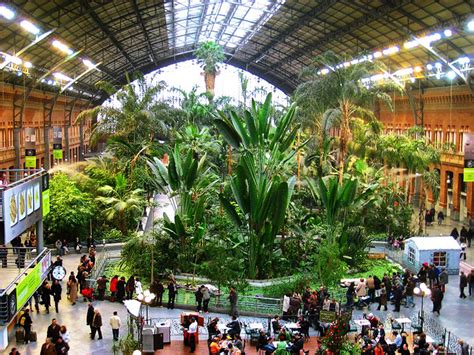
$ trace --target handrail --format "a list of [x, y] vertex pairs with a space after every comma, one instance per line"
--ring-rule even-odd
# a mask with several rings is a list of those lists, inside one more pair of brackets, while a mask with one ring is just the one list
[[[15, 181], [11, 182], [9, 182], [7, 186], [2, 186], [3, 189], [6, 190], [25, 182], [41, 176], [47, 173], [46, 169], [40, 168], [42, 169], [0, 169], [0, 173], [6, 173], [8, 174], [15, 173]], [[21, 178], [17, 179], [19, 174]], [[27, 176], [22, 176], [23, 174], [27, 174]]]
[[39, 254], [32, 260], [28, 264], [24, 269], [24, 271], [17, 276], [6, 288], [1, 290], [0, 295], [0, 297], [4, 296], [14, 285], [16, 285], [20, 278], [23, 277], [27, 269], [29, 269], [36, 265], [38, 261], [42, 259], [49, 251], [50, 253], [49, 249], [46, 248], [42, 250], [40, 254]]

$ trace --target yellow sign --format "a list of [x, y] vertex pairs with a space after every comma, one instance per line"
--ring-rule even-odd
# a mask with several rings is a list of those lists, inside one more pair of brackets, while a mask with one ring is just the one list
[[463, 177], [464, 182], [474, 182], [474, 168], [464, 168], [464, 172]]

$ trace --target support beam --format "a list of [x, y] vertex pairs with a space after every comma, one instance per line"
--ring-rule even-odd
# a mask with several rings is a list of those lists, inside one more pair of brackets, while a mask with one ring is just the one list
[[116, 38], [106, 25], [102, 21], [93, 8], [92, 8], [87, 0], [81, 0], [82, 5], [87, 11], [90, 15], [93, 20], [102, 32], [104, 32], [109, 39], [126, 59], [131, 65], [134, 70], [136, 70], [137, 66], [128, 54], [124, 49], [122, 45]]
[[339, 2], [338, 0], [325, 0], [320, 2], [318, 5], [304, 15], [299, 18], [293, 23], [284, 31], [277, 36], [269, 43], [265, 46], [257, 53], [251, 57], [248, 61], [250, 64], [265, 54], [275, 46], [280, 43], [284, 42], [295, 33], [302, 28], [307, 25], [319, 15], [324, 14], [326, 11]]
[[356, 19], [350, 23], [330, 32], [318, 39], [314, 42], [305, 46], [301, 47], [294, 51], [287, 54], [288, 55], [272, 68], [276, 69], [289, 62], [288, 58], [297, 58], [303, 55], [311, 55], [314, 51], [319, 49], [328, 43], [336, 39], [340, 39], [344, 36], [350, 34], [373, 21], [380, 20], [392, 12], [411, 2], [411, 0], [400, 0], [396, 6], [385, 4], [373, 9], [360, 18]]
[[15, 92], [13, 99], [13, 142], [15, 154], [15, 160], [14, 165], [15, 169], [22, 169], [21, 162], [21, 134], [23, 123], [24, 110], [25, 102], [23, 93]]
[[64, 117], [64, 121], [65, 127], [64, 125], [65, 139], [65, 152], [66, 150], [65, 159], [69, 162], [71, 162], [70, 149], [69, 134], [70, 128], [72, 124], [72, 114], [74, 110], [76, 102], [77, 102], [77, 97], [74, 97], [72, 100], [68, 101], [66, 100], [65, 106]]
[[142, 17], [137, 3], [137, 0], [132, 0], [132, 4], [134, 9], [135, 14], [138, 20], [138, 22], [141, 28], [145, 38], [147, 47], [149, 52], [152, 57], [154, 63], [156, 64], [158, 61], [156, 57], [156, 55], [151, 45], [151, 42]]
[[56, 103], [59, 96], [59, 92], [49, 100], [43, 103], [43, 117], [44, 139], [44, 168], [47, 172], [51, 167], [50, 156], [50, 136], [51, 124], [52, 114]]

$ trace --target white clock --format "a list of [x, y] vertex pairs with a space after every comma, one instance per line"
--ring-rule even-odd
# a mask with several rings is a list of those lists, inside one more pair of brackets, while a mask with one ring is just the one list
[[64, 267], [59, 265], [57, 266], [55, 266], [52, 271], [52, 275], [54, 279], [59, 281], [63, 280], [66, 275], [66, 271]]

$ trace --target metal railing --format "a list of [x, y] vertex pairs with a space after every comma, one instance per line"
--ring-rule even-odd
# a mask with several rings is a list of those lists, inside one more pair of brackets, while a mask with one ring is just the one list
[[8, 189], [15, 186], [43, 175], [47, 172], [43, 169], [0, 169], [0, 174], [5, 174], [8, 182], [8, 184], [1, 187], [4, 189]]
[[0, 269], [16, 269], [21, 270], [33, 260], [37, 257], [37, 253], [36, 248], [30, 247], [0, 247]]

